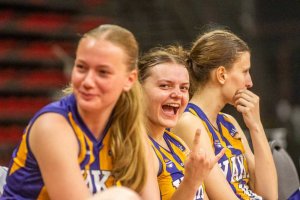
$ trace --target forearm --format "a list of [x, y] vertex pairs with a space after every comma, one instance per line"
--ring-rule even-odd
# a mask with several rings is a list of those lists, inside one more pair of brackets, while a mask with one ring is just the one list
[[278, 191], [277, 179], [277, 175], [275, 166], [271, 151], [265, 133], [264, 129], [261, 123], [259, 123], [250, 130], [250, 133], [252, 141], [254, 152], [254, 156], [255, 164], [254, 171], [255, 175], [254, 180], [254, 191], [258, 194], [262, 196], [266, 199], [277, 199]]

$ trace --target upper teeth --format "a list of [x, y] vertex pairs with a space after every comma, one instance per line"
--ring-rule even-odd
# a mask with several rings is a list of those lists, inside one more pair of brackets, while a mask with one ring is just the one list
[[173, 103], [168, 103], [167, 106], [175, 107], [179, 107], [179, 104]]

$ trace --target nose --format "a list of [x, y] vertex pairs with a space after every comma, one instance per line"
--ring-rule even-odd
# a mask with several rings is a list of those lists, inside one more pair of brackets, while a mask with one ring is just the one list
[[171, 94], [171, 97], [174, 98], [182, 98], [183, 95], [179, 88], [178, 89], [176, 88], [175, 87]]
[[252, 79], [250, 74], [249, 74], [246, 80], [246, 88], [248, 89], [253, 87], [253, 84]]
[[94, 73], [91, 71], [89, 71], [84, 78], [82, 83], [84, 87], [88, 88], [93, 87], [94, 83]]

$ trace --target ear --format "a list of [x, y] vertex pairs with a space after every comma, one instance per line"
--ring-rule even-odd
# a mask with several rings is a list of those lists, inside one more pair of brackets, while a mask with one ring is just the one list
[[223, 66], [219, 66], [216, 70], [216, 77], [217, 79], [220, 84], [224, 84], [227, 78], [227, 71], [225, 67]]
[[135, 70], [130, 71], [128, 75], [127, 79], [123, 87], [123, 91], [128, 92], [130, 90], [137, 79], [138, 74], [137, 69], [133, 69]]

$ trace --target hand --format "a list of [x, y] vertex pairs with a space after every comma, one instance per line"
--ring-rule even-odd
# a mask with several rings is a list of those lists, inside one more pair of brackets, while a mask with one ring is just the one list
[[201, 187], [200, 186], [208, 175], [214, 166], [223, 155], [225, 151], [224, 149], [216, 156], [211, 157], [213, 158], [208, 158], [208, 157], [205, 152], [200, 146], [200, 137], [201, 133], [200, 129], [197, 129], [195, 135], [193, 142], [193, 145], [190, 153], [189, 154], [185, 163], [185, 172], [184, 181], [188, 181], [193, 186], [197, 188]]
[[260, 116], [259, 101], [259, 97], [252, 92], [246, 89], [242, 89], [237, 91], [234, 97], [234, 104], [238, 112], [242, 113], [245, 124], [249, 129], [253, 128], [256, 125], [261, 123]]

